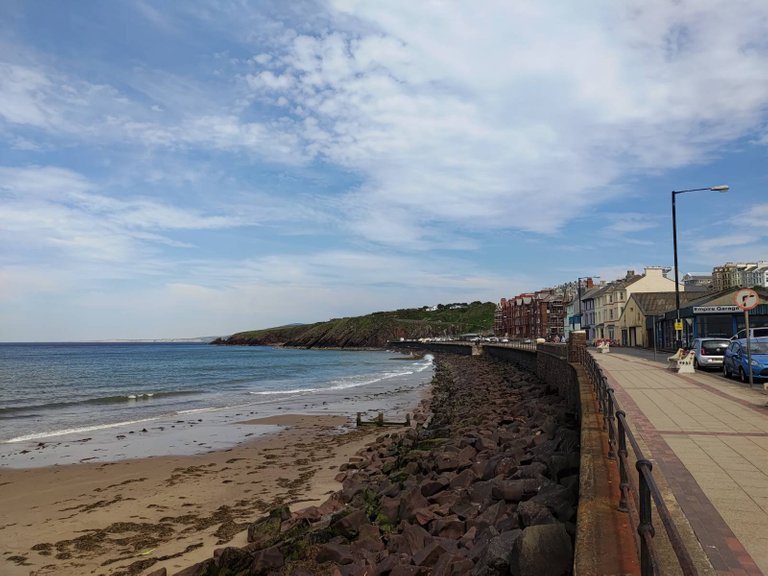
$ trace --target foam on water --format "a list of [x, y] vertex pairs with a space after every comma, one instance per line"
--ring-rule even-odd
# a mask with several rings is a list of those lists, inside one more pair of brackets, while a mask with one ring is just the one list
[[[432, 357], [393, 359], [389, 352], [350, 352], [293, 350], [256, 347], [219, 347], [195, 345], [0, 345], [0, 466], [26, 467], [78, 461], [77, 456], [101, 461], [140, 456], [211, 450], [214, 437], [203, 432], [215, 430], [217, 448], [237, 442], [254, 433], [254, 427], [232, 427], [238, 420], [292, 413], [317, 414], [346, 414], [352, 422], [357, 412], [376, 414], [381, 411], [398, 418], [418, 402], [420, 388], [430, 380], [426, 372], [432, 365]], [[196, 446], [188, 444], [194, 436]], [[96, 445], [98, 454], [90, 454]]]
[[142, 419], [105, 424], [58, 430], [28, 434], [23, 436], [12, 438], [0, 443], [14, 443], [33, 440], [38, 440], [75, 434], [80, 434], [99, 431], [113, 428], [126, 427], [149, 422], [156, 421], [157, 418]]

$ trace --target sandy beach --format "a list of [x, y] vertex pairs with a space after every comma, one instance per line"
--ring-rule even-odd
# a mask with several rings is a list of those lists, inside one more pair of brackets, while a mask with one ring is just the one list
[[335, 479], [340, 465], [382, 433], [381, 428], [339, 429], [350, 422], [349, 416], [285, 414], [240, 422], [251, 426], [280, 426], [277, 433], [260, 436], [231, 448], [199, 455], [155, 457], [102, 463], [86, 463], [0, 471], [0, 492], [3, 501], [0, 510], [0, 573], [7, 576], [58, 574], [134, 575], [166, 567], [169, 575], [209, 556], [215, 547], [225, 545], [245, 545], [245, 526], [279, 503], [295, 509], [322, 502], [341, 486]]

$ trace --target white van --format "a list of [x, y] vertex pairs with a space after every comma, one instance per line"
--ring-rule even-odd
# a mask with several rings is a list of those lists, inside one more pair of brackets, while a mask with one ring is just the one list
[[[750, 338], [768, 337], [768, 327], [759, 327], [757, 328], [750, 328]], [[735, 334], [737, 335], [731, 336], [730, 340], [735, 340], [747, 338], [746, 329], [742, 329]]]

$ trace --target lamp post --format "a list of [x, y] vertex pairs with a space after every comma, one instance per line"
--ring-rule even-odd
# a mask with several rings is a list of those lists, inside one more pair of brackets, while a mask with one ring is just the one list
[[701, 191], [707, 191], [726, 192], [730, 189], [728, 185], [717, 185], [717, 186], [671, 191], [672, 209], [673, 242], [675, 277], [675, 292], [676, 314], [675, 328], [676, 340], [676, 346], [679, 350], [682, 346], [682, 325], [680, 317], [679, 273], [677, 250], [676, 202], [676, 196], [683, 193]]

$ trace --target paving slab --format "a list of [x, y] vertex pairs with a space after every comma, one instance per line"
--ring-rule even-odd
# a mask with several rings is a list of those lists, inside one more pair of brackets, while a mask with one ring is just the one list
[[612, 349], [610, 354], [593, 354], [615, 391], [616, 397], [654, 466], [654, 475], [660, 474], [693, 531], [716, 574], [768, 575], [768, 405], [768, 398], [762, 386], [749, 386], [727, 379], [716, 373], [679, 374], [666, 368], [665, 355], [659, 353], [655, 361], [648, 353]]

